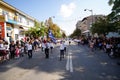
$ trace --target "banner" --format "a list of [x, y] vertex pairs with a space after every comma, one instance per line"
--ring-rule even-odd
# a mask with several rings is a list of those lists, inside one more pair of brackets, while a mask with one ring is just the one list
[[51, 30], [50, 29], [48, 35], [51, 40], [55, 43], [56, 43], [56, 39], [55, 39], [54, 35], [53, 35]]

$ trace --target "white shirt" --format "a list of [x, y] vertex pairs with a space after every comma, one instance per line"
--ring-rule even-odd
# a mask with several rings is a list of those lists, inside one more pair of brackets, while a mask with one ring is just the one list
[[52, 42], [51, 44], [50, 42], [50, 47], [54, 47]]
[[5, 48], [3, 44], [0, 44], [0, 50], [5, 50]]
[[62, 44], [64, 43], [60, 44], [60, 50], [64, 50], [64, 44]]
[[66, 42], [64, 42], [64, 47], [66, 47]]
[[27, 47], [28, 50], [32, 50], [32, 44], [28, 44]]
[[50, 43], [47, 42], [45, 45], [45, 49], [47, 45], [48, 48], [50, 48]]
[[108, 43], [106, 46], [107, 49], [110, 49], [111, 47], [110, 43], [109, 45]]
[[45, 45], [42, 41], [42, 47], [45, 48]]

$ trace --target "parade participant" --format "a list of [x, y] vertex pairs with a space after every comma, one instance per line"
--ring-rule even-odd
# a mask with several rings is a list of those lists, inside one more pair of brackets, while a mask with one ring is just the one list
[[63, 57], [64, 59], [64, 49], [65, 49], [63, 41], [61, 41], [60, 44], [60, 59], [61, 61]]
[[28, 45], [27, 43], [28, 55], [29, 59], [32, 58], [32, 52], [33, 48], [32, 50], [33, 46], [32, 48], [32, 42], [30, 41]]
[[41, 48], [42, 53], [45, 49], [45, 44], [42, 40], [41, 47]]
[[49, 50], [50, 46], [49, 41], [46, 41], [45, 46], [45, 54], [46, 58], [49, 58]]
[[54, 47], [53, 42], [50, 42], [50, 46], [51, 52], [51, 54]]
[[64, 52], [66, 52], [66, 48], [67, 48], [65, 40], [63, 44], [64, 44]]
[[69, 44], [70, 46], [71, 42], [69, 39]]
[[21, 45], [20, 52], [20, 57], [23, 57], [24, 55], [24, 45]]
[[34, 50], [37, 51], [38, 51], [38, 39], [35, 39], [33, 44], [34, 46]]

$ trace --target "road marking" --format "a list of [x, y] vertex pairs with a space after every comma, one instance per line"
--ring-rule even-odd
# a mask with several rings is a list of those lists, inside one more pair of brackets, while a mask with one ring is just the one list
[[72, 53], [68, 53], [66, 66], [66, 70], [70, 70], [70, 72], [73, 72], [73, 68], [72, 59]]
[[69, 70], [69, 55], [68, 53], [67, 58], [66, 69], [67, 70]]

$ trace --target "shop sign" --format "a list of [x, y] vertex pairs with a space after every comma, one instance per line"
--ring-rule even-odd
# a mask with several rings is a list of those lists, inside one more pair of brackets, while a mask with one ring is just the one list
[[5, 37], [4, 26], [4, 22], [0, 22], [0, 37], [3, 38]]

